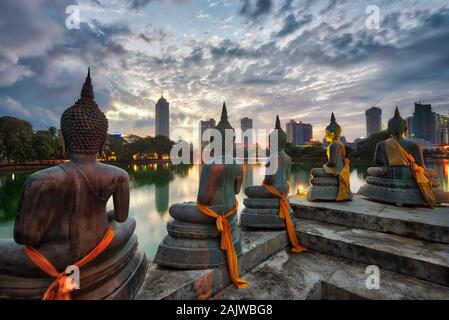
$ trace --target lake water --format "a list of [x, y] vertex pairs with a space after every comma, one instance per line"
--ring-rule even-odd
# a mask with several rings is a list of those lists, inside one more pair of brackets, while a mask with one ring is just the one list
[[[201, 166], [197, 165], [185, 166], [174, 166], [166, 164], [150, 164], [148, 165], [130, 165], [123, 168], [129, 173], [131, 190], [130, 205], [130, 216], [134, 217], [137, 222], [136, 233], [139, 239], [140, 248], [145, 251], [148, 257], [153, 258], [156, 252], [159, 243], [166, 234], [166, 224], [169, 219], [168, 208], [172, 203], [195, 200], [197, 195]], [[14, 219], [23, 184], [30, 173], [18, 173], [0, 174], [0, 239], [12, 238], [13, 232]], [[265, 169], [262, 163], [254, 165], [246, 165], [245, 175], [242, 190], [237, 197], [240, 204], [239, 213], [243, 207], [243, 188], [249, 185], [260, 185], [263, 179]], [[314, 164], [308, 165], [293, 165], [290, 179], [291, 193], [296, 193], [296, 185], [301, 185], [305, 190], [308, 186], [309, 173]], [[437, 160], [428, 163], [427, 166], [437, 170], [444, 190], [449, 191], [449, 160]], [[351, 170], [351, 189], [355, 193], [363, 183], [366, 176], [367, 165], [352, 165]], [[108, 204], [108, 209], [113, 209], [111, 200]]]

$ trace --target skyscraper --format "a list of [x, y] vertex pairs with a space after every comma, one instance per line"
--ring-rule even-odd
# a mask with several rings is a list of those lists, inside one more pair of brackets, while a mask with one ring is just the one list
[[245, 134], [246, 131], [253, 128], [253, 120], [247, 117], [243, 118], [241, 120], [242, 139], [245, 146], [247, 146], [253, 144], [253, 136], [251, 131]]
[[155, 118], [156, 126], [156, 135], [162, 135], [168, 137], [169, 137], [169, 104], [167, 100], [162, 96], [161, 97], [156, 104], [155, 109], [156, 107], [156, 114]]
[[[216, 123], [215, 119], [212, 118], [208, 119], [210, 120], [200, 121], [200, 135], [199, 139], [200, 139], [201, 150], [203, 150], [205, 146], [209, 144], [211, 139], [210, 135], [203, 136], [206, 130], [215, 128], [216, 124]], [[204, 138], [205, 141], [201, 140]]]
[[438, 114], [434, 113], [434, 129], [431, 131], [435, 131], [432, 142], [433, 144], [442, 145], [447, 145], [449, 141], [449, 118], [445, 116]]
[[373, 134], [381, 131], [382, 115], [382, 110], [379, 108], [375, 107], [371, 107], [371, 108], [365, 111], [366, 119], [367, 137], [371, 136]]
[[293, 133], [294, 127], [296, 123], [296, 121], [294, 120], [290, 120], [290, 121], [286, 123], [286, 126], [287, 140], [289, 143], [293, 143], [293, 138], [294, 134]]
[[294, 128], [294, 141], [296, 145], [300, 145], [309, 143], [312, 140], [313, 136], [313, 128], [311, 124], [309, 124], [300, 122], [296, 124]]
[[407, 124], [407, 131], [406, 135], [408, 139], [412, 138], [414, 135], [414, 121], [413, 116], [410, 116], [406, 118]]
[[414, 137], [420, 139], [430, 141], [435, 140], [436, 133], [432, 131], [435, 131], [435, 117], [432, 111], [431, 105], [427, 104], [415, 103], [415, 110], [413, 115], [414, 121]]
[[311, 124], [304, 123], [300, 122], [296, 122], [295, 120], [290, 120], [286, 125], [287, 140], [294, 145], [300, 145], [309, 143], [313, 138], [313, 128]]

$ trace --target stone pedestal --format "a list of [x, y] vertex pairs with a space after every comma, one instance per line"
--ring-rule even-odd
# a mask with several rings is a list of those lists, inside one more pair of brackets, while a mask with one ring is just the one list
[[248, 198], [243, 199], [245, 207], [242, 211], [240, 224], [245, 227], [254, 228], [277, 229], [285, 229], [285, 221], [279, 217], [279, 198], [270, 193], [265, 187], [259, 186], [250, 186], [245, 189], [245, 193]]
[[[318, 174], [314, 172], [318, 170], [325, 172], [323, 169], [313, 169], [311, 173], [312, 177], [310, 180], [310, 187], [307, 193], [307, 201], [334, 201], [336, 200], [339, 188], [339, 178], [333, 175], [325, 173]], [[350, 194], [350, 199], [347, 200], [352, 199], [352, 194]]]
[[[77, 300], [89, 300], [112, 299], [122, 300], [133, 299], [137, 293], [144, 279], [148, 263], [144, 254], [137, 250], [138, 244], [136, 236], [132, 236], [125, 246], [108, 258], [103, 257], [100, 255], [94, 264], [88, 264], [84, 267], [80, 268], [80, 289], [72, 292], [72, 299]], [[50, 284], [55, 280], [42, 272], [39, 274], [25, 277], [5, 274], [0, 275], [0, 299], [33, 299], [40, 300]], [[5, 241], [1, 244], [5, 250], [8, 246], [12, 250], [16, 250], [17, 245], [11, 241]], [[103, 252], [107, 255], [107, 251]]]
[[[160, 244], [154, 260], [155, 264], [182, 269], [204, 269], [220, 267], [227, 264], [226, 252], [221, 249], [221, 235], [217, 229], [215, 219], [209, 217], [198, 211], [194, 202], [187, 202], [172, 205], [169, 210], [172, 220], [168, 222], [167, 227], [168, 234]], [[238, 227], [237, 212], [228, 219], [232, 234], [234, 246], [237, 256], [241, 256], [242, 248], [240, 238], [240, 232]], [[218, 213], [225, 213], [230, 210], [221, 206], [214, 206], [210, 209]]]
[[[420, 192], [409, 167], [405, 166], [406, 167], [390, 167], [386, 168], [378, 167], [368, 169], [368, 174], [374, 174], [368, 176], [364, 185], [359, 189], [358, 194], [366, 197], [372, 200], [394, 204], [398, 206], [407, 205], [426, 205], [421, 196]], [[432, 179], [432, 187], [437, 199], [444, 198], [438, 195], [445, 193], [440, 187], [440, 182], [436, 179]]]

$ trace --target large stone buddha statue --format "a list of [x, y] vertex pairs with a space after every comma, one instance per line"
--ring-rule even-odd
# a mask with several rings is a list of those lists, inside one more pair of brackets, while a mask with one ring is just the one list
[[[169, 221], [167, 225], [168, 234], [160, 244], [154, 260], [159, 265], [183, 269], [207, 269], [228, 265], [231, 279], [239, 287], [243, 287], [247, 284], [238, 277], [237, 256], [241, 255], [242, 251], [238, 223], [236, 194], [240, 192], [243, 176], [242, 165], [237, 164], [233, 157], [234, 131], [228, 120], [226, 105], [223, 104], [221, 119], [215, 128], [222, 139], [221, 144], [215, 151], [214, 157], [211, 162], [203, 165], [201, 173], [199, 187], [196, 202], [188, 202], [173, 204], [169, 209], [169, 213], [173, 220]], [[225, 136], [229, 137], [231, 132], [232, 140], [227, 149]]]
[[[247, 198], [244, 199], [245, 208], [243, 210], [241, 216], [241, 225], [246, 227], [261, 228], [285, 228], [285, 223], [279, 216], [279, 201], [277, 196], [270, 192], [267, 188], [263, 186], [247, 186], [244, 191]], [[271, 142], [273, 138], [277, 138], [277, 150], [273, 150], [270, 154], [265, 165], [267, 171], [263, 181], [263, 185], [270, 185], [283, 194], [287, 193], [289, 189], [288, 179], [291, 169], [291, 158], [285, 153], [285, 148], [287, 141], [287, 136], [281, 127], [279, 118], [277, 116], [275, 126], [276, 134], [270, 133], [269, 141]], [[273, 172], [270, 167], [272, 164], [276, 165], [277, 169]]]
[[[108, 121], [95, 102], [89, 71], [78, 101], [64, 112], [61, 119], [61, 130], [65, 146], [68, 151], [70, 161], [61, 165], [36, 172], [29, 177], [24, 186], [15, 222], [14, 233], [14, 241], [0, 241], [0, 298], [15, 299], [81, 299], [132, 298], [139, 286], [146, 270], [146, 260], [144, 254], [137, 251], [137, 238], [133, 235], [135, 227], [135, 220], [128, 217], [129, 201], [129, 186], [127, 173], [121, 169], [97, 162], [97, 157], [107, 137]], [[107, 213], [106, 204], [112, 196], [114, 204], [114, 211]], [[75, 271], [69, 280], [65, 270]], [[77, 279], [75, 269], [79, 270], [79, 279]]]
[[395, 204], [399, 206], [404, 205], [424, 205], [433, 208], [436, 204], [449, 201], [449, 194], [440, 189], [436, 171], [425, 167], [422, 150], [419, 144], [404, 137], [407, 130], [407, 123], [400, 115], [398, 108], [396, 107], [394, 117], [388, 121], [388, 131], [392, 137], [377, 144], [375, 152], [374, 161], [377, 166], [368, 168], [368, 176], [364, 185], [360, 189], [357, 193], [373, 200]]
[[[281, 127], [279, 117], [277, 116], [274, 130], [270, 134], [270, 155], [266, 164], [266, 172], [265, 177], [261, 186], [249, 186], [245, 188], [245, 193], [247, 197], [244, 200], [245, 208], [242, 212], [240, 225], [250, 228], [271, 229], [286, 229], [294, 252], [300, 253], [306, 249], [299, 244], [297, 239], [291, 215], [292, 211], [290, 207], [288, 199], [289, 187], [288, 179], [291, 169], [291, 158], [285, 153], [285, 148], [287, 141], [287, 136]], [[277, 143], [277, 149], [271, 145], [275, 140]]]
[[321, 168], [315, 168], [311, 170], [311, 175], [312, 177], [310, 181], [311, 186], [308, 191], [307, 198], [310, 201], [343, 201], [352, 199], [352, 194], [350, 188], [349, 178], [350, 172], [349, 161], [346, 157], [346, 151], [345, 147], [340, 140], [342, 130], [336, 121], [334, 114], [332, 112], [330, 123], [325, 130], [325, 139], [329, 144], [327, 148], [327, 152], [328, 162]]

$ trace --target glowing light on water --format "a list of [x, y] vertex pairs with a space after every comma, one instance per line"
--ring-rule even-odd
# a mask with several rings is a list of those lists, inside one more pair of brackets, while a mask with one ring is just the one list
[[12, 178], [13, 182], [15, 179], [15, 175], [16, 174], [12, 173]]

